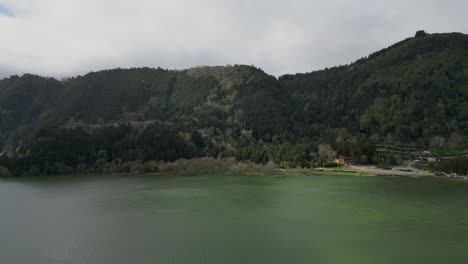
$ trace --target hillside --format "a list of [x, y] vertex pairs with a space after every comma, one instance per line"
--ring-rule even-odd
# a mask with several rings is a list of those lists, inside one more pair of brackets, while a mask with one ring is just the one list
[[468, 112], [466, 101], [468, 97], [468, 36], [460, 34], [432, 34], [409, 39], [360, 60], [350, 65], [307, 74], [289, 75], [281, 77], [280, 82], [291, 91], [298, 102], [303, 105], [308, 122], [322, 124], [326, 123], [334, 127], [343, 127], [353, 132], [361, 131], [368, 135], [372, 135], [379, 141], [390, 143], [426, 146], [443, 146], [441, 138], [448, 139], [450, 134], [468, 135]]
[[84, 168], [99, 168], [110, 163], [165, 161], [203, 156], [228, 157], [262, 163], [272, 161], [283, 166], [313, 166], [340, 155], [355, 162], [370, 163], [383, 163], [376, 154], [376, 144], [455, 151], [468, 147], [468, 36], [459, 33], [443, 34], [426, 34], [419, 32], [416, 37], [410, 38], [348, 65], [305, 74], [285, 75], [278, 79], [250, 66], [203, 67], [174, 71], [146, 68], [118, 69], [95, 72], [61, 81], [32, 75], [14, 76], [0, 81], [0, 147], [3, 153], [1, 164], [18, 174], [56, 173]]

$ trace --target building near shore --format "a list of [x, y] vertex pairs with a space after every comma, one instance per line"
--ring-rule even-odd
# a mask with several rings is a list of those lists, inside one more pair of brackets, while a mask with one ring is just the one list
[[338, 158], [333, 161], [333, 163], [337, 164], [335, 165], [343, 166], [347, 164], [345, 159], [341, 158]]

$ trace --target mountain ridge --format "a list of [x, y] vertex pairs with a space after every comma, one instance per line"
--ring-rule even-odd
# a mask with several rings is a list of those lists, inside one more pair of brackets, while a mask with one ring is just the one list
[[[330, 144], [339, 154], [360, 162], [379, 162], [368, 146], [382, 144], [428, 148], [440, 148], [455, 149], [467, 146], [468, 124], [468, 36], [460, 33], [434, 34], [419, 32], [414, 36], [349, 64], [307, 73], [289, 74], [277, 78], [256, 67], [246, 65], [197, 67], [181, 70], [169, 70], [148, 68], [114, 69], [94, 72], [60, 81], [29, 74], [0, 79], [0, 148], [11, 156], [31, 156], [31, 146], [47, 135], [43, 132], [54, 126], [58, 130], [83, 129], [92, 138], [106, 129], [107, 123], [112, 127], [129, 126], [126, 131], [135, 138], [129, 139], [123, 134], [113, 142], [92, 144], [87, 151], [96, 154], [103, 149], [110, 156], [118, 156], [110, 146], [122, 140], [133, 146], [135, 154], [125, 156], [127, 160], [146, 157], [137, 140], [148, 127], [165, 135], [175, 134], [174, 142], [185, 142], [183, 157], [207, 156], [230, 157], [258, 162], [285, 161], [302, 165], [314, 161], [318, 144]], [[69, 166], [77, 166], [72, 162], [59, 161]]]

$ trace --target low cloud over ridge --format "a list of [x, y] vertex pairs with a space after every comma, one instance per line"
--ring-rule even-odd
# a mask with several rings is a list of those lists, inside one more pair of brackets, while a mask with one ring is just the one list
[[154, 1], [132, 0], [3, 0], [1, 6], [10, 13], [0, 12], [0, 77], [28, 72], [57, 77], [69, 76], [107, 68], [144, 66], [170, 68], [185, 68], [200, 65], [253, 64], [274, 75], [308, 71], [348, 63], [409, 36], [419, 29], [424, 29], [430, 32], [468, 32], [467, 1], [457, 0], [440, 1], [432, 0], [397, 1], [369, 0], [362, 1], [340, 0], [318, 1], [294, 0], [289, 1], [269, 0], [246, 1], [210, 0], [189, 1], [185, 0], [158, 0]]

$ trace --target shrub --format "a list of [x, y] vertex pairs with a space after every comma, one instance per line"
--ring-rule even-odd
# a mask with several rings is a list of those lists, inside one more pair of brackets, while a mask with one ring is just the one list
[[0, 177], [8, 177], [12, 176], [12, 174], [7, 168], [0, 166]]

